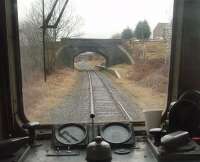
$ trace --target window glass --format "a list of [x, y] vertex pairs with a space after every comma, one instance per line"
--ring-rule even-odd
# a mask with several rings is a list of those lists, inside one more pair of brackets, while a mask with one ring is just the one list
[[90, 113], [94, 111], [96, 117], [94, 122], [125, 121], [123, 120], [144, 121], [143, 110], [159, 109], [164, 110], [166, 106], [167, 96], [171, 42], [172, 26], [173, 0], [164, 1], [156, 0], [74, 0], [67, 1], [63, 0], [18, 0], [19, 26], [22, 77], [23, 87], [23, 99], [25, 114], [30, 121], [38, 121], [44, 123], [90, 122]]

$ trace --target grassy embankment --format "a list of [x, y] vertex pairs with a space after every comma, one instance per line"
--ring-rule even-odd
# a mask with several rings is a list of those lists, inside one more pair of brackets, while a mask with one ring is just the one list
[[65, 69], [57, 70], [49, 76], [48, 76], [46, 84], [43, 80], [42, 76], [33, 77], [36, 79], [33, 79], [24, 84], [23, 89], [24, 109], [27, 116], [30, 121], [40, 121], [42, 116], [44, 116], [46, 112], [52, 109], [57, 105], [58, 105], [63, 102], [64, 98], [64, 96], [69, 95], [72, 89], [75, 85], [75, 83], [78, 78], [78, 72], [71, 69]]
[[168, 78], [169, 62], [166, 63], [166, 57], [167, 51], [166, 46], [166, 42], [145, 42], [145, 57], [141, 56], [143, 45], [142, 43], [138, 43], [128, 49], [133, 52], [132, 53], [135, 63], [134, 65], [125, 65], [125, 64], [113, 66], [112, 69], [116, 69], [120, 73], [122, 78], [114, 81], [131, 95], [136, 103], [137, 101], [138, 106], [144, 110], [151, 109], [165, 109], [167, 98]]

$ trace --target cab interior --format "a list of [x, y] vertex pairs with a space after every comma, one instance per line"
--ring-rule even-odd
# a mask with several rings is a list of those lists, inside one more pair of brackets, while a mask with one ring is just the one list
[[[87, 134], [82, 141], [71, 146], [60, 143], [56, 140], [60, 129], [66, 126], [77, 126], [76, 124], [65, 123], [64, 125], [48, 124], [42, 124], [30, 121], [26, 117], [23, 109], [22, 92], [22, 77], [20, 63], [19, 29], [18, 22], [17, 0], [1, 0], [0, 3], [0, 57], [0, 150], [0, 161], [4, 162], [32, 162], [39, 161], [44, 162], [46, 161], [51, 162], [55, 161], [66, 162], [98, 161], [107, 162], [107, 161], [120, 162], [124, 161], [129, 162], [154, 162], [158, 161], [171, 162], [195, 162], [200, 161], [200, 122], [199, 118], [200, 112], [200, 54], [200, 0], [175, 0], [174, 5], [170, 65], [168, 96], [166, 109], [162, 116], [162, 125], [158, 128], [153, 128], [147, 133], [145, 129], [145, 122], [141, 122], [125, 123], [125, 127], [132, 131], [128, 141], [120, 144], [110, 143], [111, 150], [107, 152], [90, 152], [90, 145], [95, 139], [97, 143], [99, 139], [94, 137], [98, 136], [102, 129], [107, 129], [110, 123], [104, 123], [98, 124], [92, 123], [81, 123], [77, 128], [87, 130]], [[102, 159], [102, 157], [107, 157], [108, 153], [113, 158]], [[106, 145], [101, 146], [106, 149]], [[93, 153], [95, 158], [93, 159]]]

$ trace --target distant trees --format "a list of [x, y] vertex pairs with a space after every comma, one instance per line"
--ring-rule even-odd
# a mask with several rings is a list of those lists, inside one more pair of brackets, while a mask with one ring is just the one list
[[140, 40], [142, 40], [149, 39], [151, 34], [150, 26], [149, 25], [147, 21], [145, 19], [144, 21], [140, 21], [137, 25], [134, 32], [136, 38]]
[[149, 39], [151, 34], [151, 30], [149, 25], [147, 21], [145, 20], [143, 21], [139, 21], [134, 31], [130, 28], [128, 27], [123, 30], [120, 34], [118, 33], [115, 34], [111, 37], [114, 39], [119, 39], [119, 38], [127, 40], [133, 38], [135, 38], [139, 40], [145, 40]]
[[128, 27], [122, 31], [121, 36], [122, 39], [131, 39], [133, 37], [133, 33], [132, 29], [131, 29]]

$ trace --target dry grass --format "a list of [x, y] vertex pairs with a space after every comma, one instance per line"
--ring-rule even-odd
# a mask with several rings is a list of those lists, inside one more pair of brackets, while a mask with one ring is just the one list
[[[123, 78], [115, 80], [115, 82], [119, 85], [133, 97], [133, 100], [137, 102], [138, 106], [144, 110], [151, 109], [165, 109], [165, 107], [167, 99], [167, 91], [163, 92], [160, 92], [155, 88], [151, 85], [152, 86], [148, 86], [145, 82], [145, 84], [140, 82], [144, 82], [144, 79], [149, 85], [149, 81], [150, 79], [154, 79], [158, 82], [160, 81], [159, 78], [155, 78], [155, 76], [151, 75], [150, 74], [152, 71], [152, 69], [148, 69], [150, 70], [147, 72], [147, 69], [144, 74], [140, 71], [141, 76], [139, 76], [139, 74], [137, 74], [138, 70], [138, 68], [135, 73], [134, 69], [136, 68], [136, 65], [118, 65], [111, 68], [118, 70], [118, 71], [122, 77]], [[155, 82], [151, 83], [154, 85], [159, 85]], [[138, 75], [134, 79], [133, 76], [134, 74]], [[167, 85], [165, 82], [164, 86], [166, 87]], [[144, 76], [148, 76], [146, 79], [146, 77]], [[146, 74], [148, 73], [149, 74], [149, 75]], [[149, 76], [149, 79], [147, 79]]]
[[169, 67], [168, 61], [169, 55], [167, 47], [168, 47], [168, 43], [165, 41], [157, 41], [152, 42], [152, 41], [146, 42], [134, 42], [131, 44], [126, 44], [126, 47], [132, 55], [134, 59], [135, 63], [134, 65], [124, 65], [124, 64], [111, 67], [118, 71], [122, 77], [122, 79], [116, 81], [119, 85], [131, 94], [132, 97], [143, 110], [150, 109], [165, 109], [167, 98], [168, 79]]
[[158, 42], [146, 42], [145, 45], [146, 58], [149, 60], [160, 59], [164, 58], [164, 56], [165, 56], [167, 52], [166, 43], [165, 41], [162, 41]]
[[153, 42], [149, 41], [150, 42], [143, 42], [145, 43], [140, 42], [136, 42], [128, 47], [133, 50], [133, 55], [137, 55], [136, 56], [141, 54], [142, 52], [143, 54], [143, 50], [144, 48], [145, 56], [145, 57], [147, 60], [162, 59], [165, 57], [168, 51], [166, 47], [167, 47], [167, 42], [165, 41], [157, 41]]
[[71, 69], [61, 69], [63, 70], [58, 70], [54, 73], [48, 77], [48, 79], [46, 83], [41, 79], [43, 78], [35, 78], [34, 80], [30, 81], [24, 85], [23, 89], [23, 93], [25, 112], [29, 120], [33, 121], [38, 120], [36, 121], [40, 121], [42, 116], [45, 115], [45, 112], [48, 111], [53, 108], [60, 103], [63, 102], [63, 97], [69, 94], [71, 90], [74, 86], [77, 79], [77, 73], [79, 72], [74, 71]]

